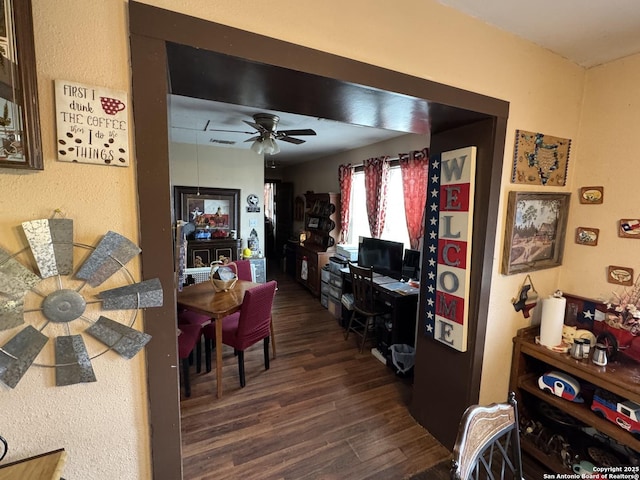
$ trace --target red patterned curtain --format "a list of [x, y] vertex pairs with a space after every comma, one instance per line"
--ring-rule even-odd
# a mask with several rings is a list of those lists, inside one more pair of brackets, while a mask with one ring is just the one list
[[375, 238], [380, 238], [385, 225], [387, 198], [387, 190], [390, 164], [386, 155], [382, 157], [368, 159], [364, 161], [364, 167], [366, 198], [366, 208], [371, 235]]
[[344, 164], [339, 166], [338, 170], [341, 199], [340, 203], [341, 207], [340, 215], [341, 221], [341, 243], [346, 243], [348, 236], [350, 217], [350, 203], [352, 182], [353, 168], [350, 164]]
[[424, 225], [423, 218], [426, 201], [428, 176], [428, 148], [423, 149], [405, 154], [400, 154], [399, 162], [401, 170], [403, 186], [405, 206], [405, 213], [411, 249], [418, 249], [419, 241], [423, 234]]

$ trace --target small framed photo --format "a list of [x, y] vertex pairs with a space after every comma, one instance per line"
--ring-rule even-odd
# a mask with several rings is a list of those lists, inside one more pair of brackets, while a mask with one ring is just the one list
[[640, 219], [619, 219], [619, 225], [618, 234], [620, 237], [631, 238], [640, 238]]
[[629, 286], [633, 285], [634, 276], [634, 272], [632, 268], [625, 267], [619, 266], [609, 266], [607, 270], [607, 282], [625, 286]]
[[598, 228], [588, 227], [578, 227], [576, 230], [575, 243], [583, 245], [592, 246], [596, 246], [598, 242], [599, 230]]
[[581, 187], [579, 195], [579, 200], [581, 204], [603, 204], [603, 186], [589, 186], [587, 187]]
[[502, 262], [502, 273], [508, 275], [559, 266], [562, 262], [570, 197], [570, 193], [543, 193], [521, 192], [511, 191], [508, 201], [505, 239]]

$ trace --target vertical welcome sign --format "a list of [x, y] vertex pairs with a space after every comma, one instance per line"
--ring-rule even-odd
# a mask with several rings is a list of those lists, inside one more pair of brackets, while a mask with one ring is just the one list
[[423, 283], [425, 335], [462, 352], [467, 351], [467, 343], [471, 248], [476, 152], [476, 147], [467, 147], [430, 157], [427, 199], [425, 221], [426, 219], [423, 258], [426, 279]]

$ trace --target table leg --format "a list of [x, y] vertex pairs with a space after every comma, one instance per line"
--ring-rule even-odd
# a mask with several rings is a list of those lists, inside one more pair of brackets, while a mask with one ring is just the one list
[[215, 320], [215, 329], [216, 337], [215, 341], [216, 353], [216, 372], [217, 394], [217, 398], [222, 398], [222, 348], [223, 350], [222, 341], [222, 318], [220, 318]]

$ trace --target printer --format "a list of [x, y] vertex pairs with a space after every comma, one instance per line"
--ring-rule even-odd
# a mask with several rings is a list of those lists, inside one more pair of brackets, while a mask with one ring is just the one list
[[341, 244], [336, 246], [336, 254], [346, 260], [353, 262], [357, 262], [358, 254], [358, 245], [353, 245]]

